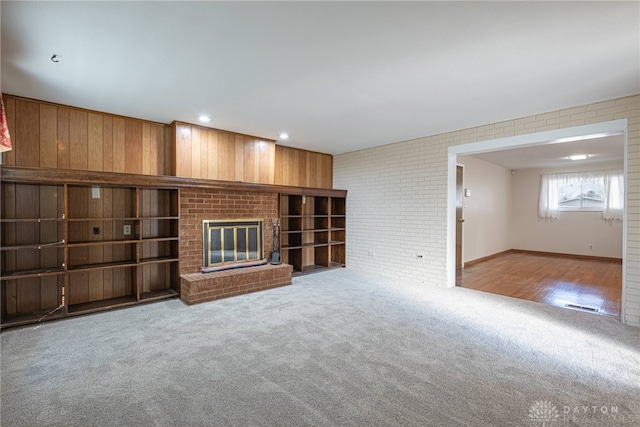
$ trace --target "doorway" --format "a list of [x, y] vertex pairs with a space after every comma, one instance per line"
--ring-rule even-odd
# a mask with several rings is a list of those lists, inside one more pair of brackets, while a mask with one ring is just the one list
[[[448, 217], [447, 240], [448, 244], [447, 267], [448, 280], [447, 287], [455, 286], [457, 267], [459, 263], [457, 257], [458, 253], [456, 244], [458, 224], [457, 208], [458, 204], [457, 195], [457, 172], [458, 168], [457, 155], [472, 155], [511, 149], [539, 146], [548, 146], [592, 138], [614, 135], [623, 135], [624, 141], [624, 174], [627, 175], [627, 140], [626, 136], [627, 120], [623, 119], [601, 123], [517, 136], [478, 142], [449, 147], [448, 176]], [[625, 271], [626, 261], [627, 232], [626, 209], [625, 205], [623, 226], [622, 251], [622, 271]], [[624, 274], [622, 278], [621, 318], [624, 323], [624, 309], [625, 291], [625, 279]]]

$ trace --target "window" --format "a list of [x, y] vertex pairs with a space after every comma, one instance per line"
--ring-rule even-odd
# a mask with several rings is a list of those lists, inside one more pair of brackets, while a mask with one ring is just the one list
[[574, 174], [558, 175], [559, 182], [558, 189], [558, 206], [560, 211], [575, 211], [579, 210], [598, 211], [602, 211], [604, 207], [604, 173], [590, 173], [588, 174]]
[[560, 211], [602, 211], [604, 220], [615, 219], [622, 219], [624, 194], [623, 175], [623, 170], [603, 171], [583, 173], [572, 173], [549, 175], [541, 175], [541, 181], [538, 217], [556, 219]]

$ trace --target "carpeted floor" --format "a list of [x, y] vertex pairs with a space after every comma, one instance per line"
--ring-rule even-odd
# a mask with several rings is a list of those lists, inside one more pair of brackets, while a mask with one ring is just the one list
[[5, 331], [1, 335], [1, 426], [494, 426], [640, 426], [640, 329], [622, 325], [615, 319], [459, 288], [443, 289], [342, 269], [296, 277], [292, 286], [189, 307], [175, 300]]

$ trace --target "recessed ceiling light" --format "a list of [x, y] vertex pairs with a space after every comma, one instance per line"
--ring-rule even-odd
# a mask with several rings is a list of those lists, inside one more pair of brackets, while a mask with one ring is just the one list
[[577, 155], [573, 155], [569, 156], [569, 159], [574, 160], [583, 160], [588, 158], [588, 155], [584, 154], [579, 154]]
[[283, 140], [287, 140], [289, 137], [289, 135], [288, 134], [283, 132], [284, 133], [280, 133], [279, 138], [279, 139]]
[[205, 115], [199, 115], [198, 118], [199, 121], [205, 123], [207, 123], [211, 121], [211, 118], [209, 116]]

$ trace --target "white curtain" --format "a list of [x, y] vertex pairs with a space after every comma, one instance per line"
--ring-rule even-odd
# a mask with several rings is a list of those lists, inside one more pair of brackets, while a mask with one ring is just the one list
[[559, 175], [541, 175], [541, 181], [539, 199], [539, 210], [538, 215], [540, 218], [557, 219], [559, 210], [559, 195], [558, 193]]
[[624, 174], [623, 170], [609, 170], [604, 172], [604, 181], [605, 185], [604, 192], [604, 199], [603, 220], [623, 220], [624, 200]]
[[[538, 217], [548, 219], [557, 219], [559, 215], [560, 194], [559, 189], [574, 185], [577, 197], [581, 194], [580, 182], [585, 178], [585, 174], [577, 173], [562, 173], [564, 174], [541, 175], [541, 180]], [[595, 179], [590, 174], [586, 179]], [[602, 177], [601, 172], [599, 177]]]

